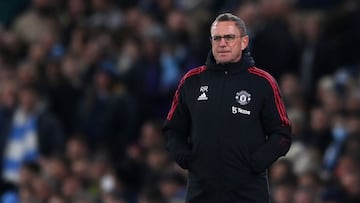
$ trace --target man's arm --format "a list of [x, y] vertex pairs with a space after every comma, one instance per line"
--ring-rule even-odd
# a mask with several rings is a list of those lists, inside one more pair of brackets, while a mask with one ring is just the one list
[[291, 128], [287, 114], [281, 95], [279, 88], [274, 78], [268, 75], [264, 78], [267, 79], [268, 85], [265, 89], [266, 91], [266, 96], [263, 107], [261, 111], [261, 120], [265, 133], [268, 137], [266, 143], [259, 148], [256, 152], [251, 155], [251, 166], [254, 172], [261, 172], [267, 168], [280, 157], [285, 155], [288, 151], [290, 147], [292, 141]]
[[188, 142], [188, 138], [190, 131], [190, 118], [188, 109], [184, 98], [183, 87], [182, 85], [184, 81], [181, 81], [174, 97], [171, 108], [169, 112], [163, 128], [163, 130], [166, 140], [166, 147], [169, 152], [171, 156], [179, 166], [187, 170], [189, 166], [188, 166], [191, 154], [191, 148]]

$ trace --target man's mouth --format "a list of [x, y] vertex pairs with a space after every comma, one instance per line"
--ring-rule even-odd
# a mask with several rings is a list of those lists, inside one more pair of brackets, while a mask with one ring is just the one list
[[230, 51], [218, 51], [219, 54], [228, 53], [230, 53]]

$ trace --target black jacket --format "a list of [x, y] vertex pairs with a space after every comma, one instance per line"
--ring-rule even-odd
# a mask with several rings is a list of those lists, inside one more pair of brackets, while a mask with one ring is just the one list
[[266, 169], [281, 156], [286, 155], [291, 143], [291, 129], [278, 86], [274, 78], [264, 71], [255, 67], [253, 59], [247, 54], [243, 54], [242, 59], [237, 63], [221, 65], [215, 63], [212, 54], [209, 54], [206, 65], [190, 70], [182, 79], [175, 94], [173, 102], [163, 129], [167, 139], [167, 148], [170, 154], [181, 167], [189, 170], [189, 180], [187, 198], [187, 202], [191, 203], [212, 202], [218, 203], [257, 202], [262, 203], [269, 202], [269, 193]]

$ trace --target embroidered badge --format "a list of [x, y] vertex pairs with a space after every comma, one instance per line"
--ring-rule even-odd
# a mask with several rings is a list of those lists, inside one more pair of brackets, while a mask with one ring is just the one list
[[251, 100], [251, 93], [250, 95], [247, 91], [243, 90], [241, 91], [236, 93], [235, 98], [236, 102], [237, 102], [241, 105], [245, 105], [249, 103]]

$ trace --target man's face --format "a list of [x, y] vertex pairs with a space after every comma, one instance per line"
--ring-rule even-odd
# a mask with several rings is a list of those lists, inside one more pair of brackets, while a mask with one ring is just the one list
[[215, 22], [211, 28], [211, 36], [212, 52], [217, 63], [231, 63], [239, 61], [241, 59], [242, 51], [247, 47], [249, 39], [247, 35], [243, 36], [243, 34], [236, 26], [235, 22], [231, 21], [223, 21], [219, 22]]

